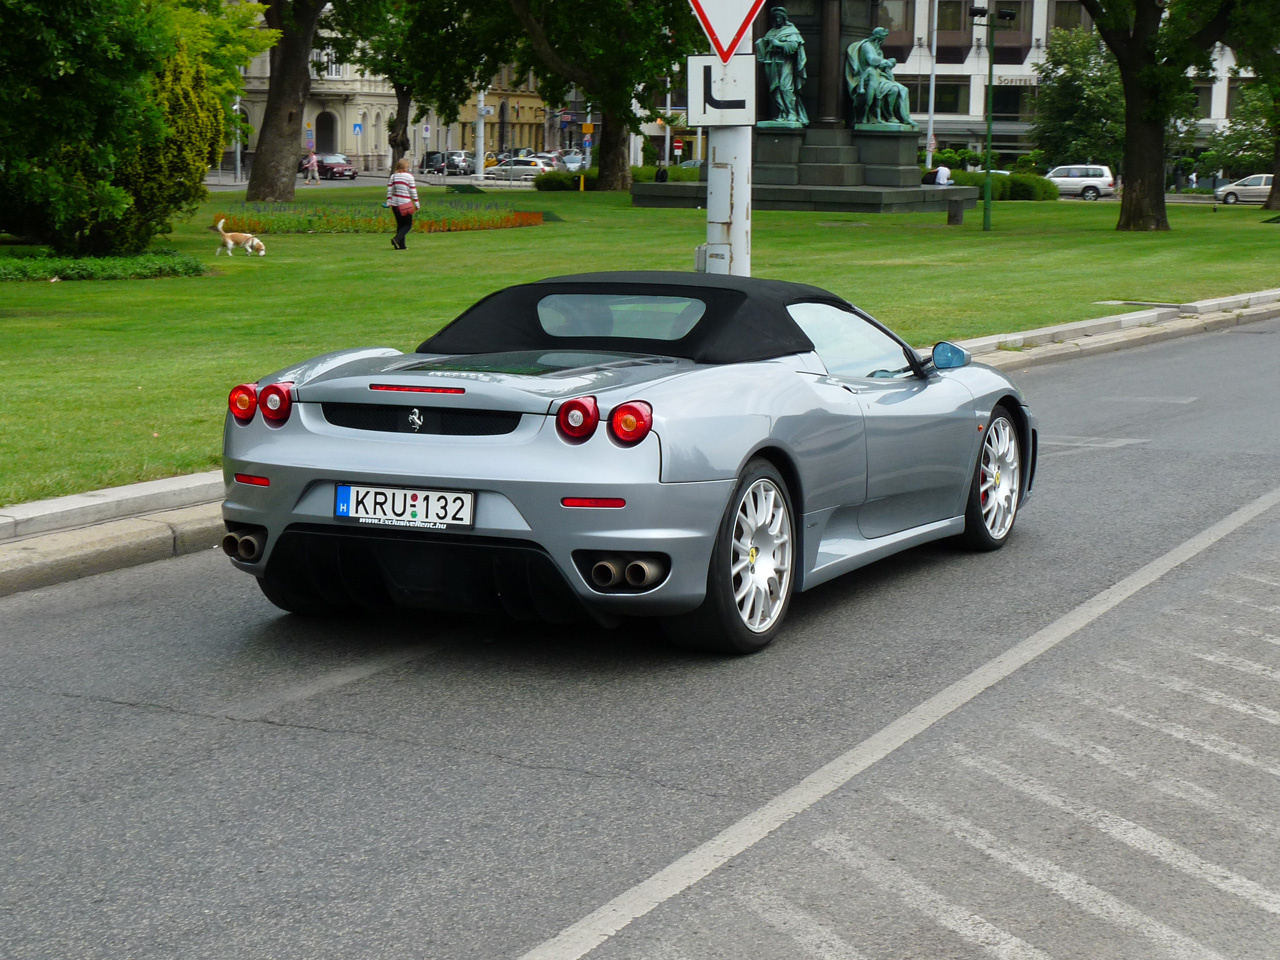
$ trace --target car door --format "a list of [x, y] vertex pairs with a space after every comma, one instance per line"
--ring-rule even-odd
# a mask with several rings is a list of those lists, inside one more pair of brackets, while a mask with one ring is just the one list
[[1271, 184], [1271, 176], [1260, 175], [1250, 178], [1251, 181], [1256, 181], [1256, 184], [1251, 182], [1250, 187], [1247, 191], [1248, 199], [1260, 202], [1265, 202], [1270, 192]]
[[908, 356], [909, 348], [869, 317], [834, 304], [811, 302], [789, 305], [790, 314], [809, 337], [831, 378], [856, 397], [863, 413], [866, 450], [866, 494], [857, 522], [863, 537], [875, 538], [957, 516], [962, 512], [978, 438], [974, 398], [966, 388], [954, 380], [936, 373], [924, 377], [921, 365]]

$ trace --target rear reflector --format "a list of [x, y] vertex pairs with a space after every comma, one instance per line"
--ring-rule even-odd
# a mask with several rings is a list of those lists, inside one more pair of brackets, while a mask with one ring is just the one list
[[465, 393], [465, 388], [449, 387], [419, 386], [376, 384], [370, 384], [369, 389], [374, 391], [395, 392], [460, 395]]
[[561, 502], [563, 507], [586, 508], [621, 508], [626, 506], [626, 499], [620, 498], [565, 497]]
[[237, 473], [233, 476], [236, 482], [245, 484], [265, 487], [270, 485], [269, 478], [260, 476]]

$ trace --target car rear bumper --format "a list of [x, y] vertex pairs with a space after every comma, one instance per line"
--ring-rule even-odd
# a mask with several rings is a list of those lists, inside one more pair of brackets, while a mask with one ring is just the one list
[[[260, 528], [265, 545], [257, 562], [232, 561], [240, 570], [262, 576], [271, 564], [304, 564], [313, 549], [339, 558], [325, 569], [375, 571], [381, 586], [366, 595], [344, 584], [359, 602], [480, 610], [505, 605], [513, 581], [546, 582], [549, 569], [578, 604], [596, 614], [667, 615], [695, 609], [703, 600], [714, 537], [735, 482], [731, 479], [690, 483], [659, 483], [660, 443], [655, 434], [634, 448], [621, 448], [602, 431], [576, 447], [561, 441], [547, 417], [527, 416], [514, 434], [492, 437], [426, 437], [404, 434], [352, 438], [363, 432], [307, 422], [317, 416], [298, 409], [283, 428], [228, 424], [224, 476], [227, 489], [222, 513], [230, 531]], [[469, 491], [475, 493], [474, 524], [471, 529], [420, 530], [370, 524], [334, 516], [338, 483]], [[665, 573], [653, 587], [600, 589], [591, 580], [591, 565], [599, 559], [661, 558]], [[565, 507], [564, 498], [618, 498], [626, 503], [621, 508]], [[236, 481], [236, 474], [267, 479], [268, 486]]]

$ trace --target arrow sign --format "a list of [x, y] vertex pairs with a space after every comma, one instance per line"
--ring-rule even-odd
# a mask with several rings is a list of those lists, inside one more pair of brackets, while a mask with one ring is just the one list
[[755, 121], [755, 85], [756, 63], [753, 55], [732, 56], [727, 63], [722, 63], [716, 55], [689, 56], [687, 63], [688, 123], [695, 126], [751, 126]]
[[715, 52], [723, 63], [728, 64], [738, 45], [763, 6], [766, 0], [690, 0], [691, 5]]

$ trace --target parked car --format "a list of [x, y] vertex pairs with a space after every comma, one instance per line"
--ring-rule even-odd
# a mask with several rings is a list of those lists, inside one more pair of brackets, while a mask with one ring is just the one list
[[726, 653], [754, 653], [778, 635], [793, 595], [901, 550], [950, 536], [982, 552], [1006, 544], [1036, 477], [1037, 422], [1015, 385], [946, 341], [923, 355], [864, 312], [817, 286], [756, 278], [674, 272], [580, 274], [518, 285], [488, 295], [407, 355], [388, 346], [325, 354], [232, 389], [224, 432], [224, 551], [278, 608], [317, 618], [390, 607], [486, 611], [561, 621], [585, 614], [606, 625], [626, 616], [659, 617], [678, 643]]
[[1105, 166], [1088, 164], [1056, 167], [1045, 176], [1057, 186], [1061, 196], [1076, 196], [1086, 200], [1096, 200], [1103, 196], [1111, 196], [1115, 194], [1115, 181], [1109, 168]]
[[[317, 154], [318, 164], [317, 168], [318, 176], [325, 179], [346, 178], [354, 180], [358, 174], [355, 167], [345, 155], [332, 154]], [[304, 155], [300, 159], [298, 167], [299, 173], [305, 173], [308, 156]]]
[[1246, 177], [1235, 182], [1218, 188], [1214, 192], [1215, 199], [1226, 204], [1234, 204], [1238, 202], [1265, 202], [1271, 191], [1273, 180], [1273, 174], [1260, 174]]
[[535, 157], [519, 157], [505, 160], [485, 170], [484, 177], [488, 179], [521, 180], [531, 180], [538, 175], [555, 168], [550, 164]]
[[682, 168], [699, 168], [703, 165], [703, 161], [700, 159], [689, 159], [682, 162], [678, 165]]
[[564, 171], [568, 169], [562, 157], [556, 153], [540, 153], [535, 155], [536, 159], [540, 160], [547, 165], [550, 169]]
[[475, 159], [473, 154], [468, 151], [455, 150], [446, 152], [445, 156], [446, 166], [445, 173], [450, 174], [472, 174], [475, 170]]
[[445, 167], [445, 155], [441, 152], [433, 152], [423, 157], [419, 166], [419, 172], [425, 174], [443, 174]]
[[585, 159], [582, 153], [575, 150], [570, 150], [563, 155], [563, 160], [569, 172], [577, 173], [582, 169]]

